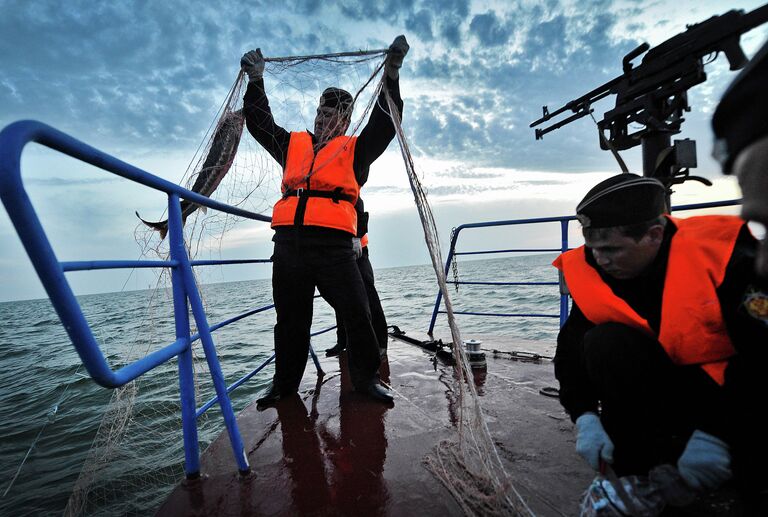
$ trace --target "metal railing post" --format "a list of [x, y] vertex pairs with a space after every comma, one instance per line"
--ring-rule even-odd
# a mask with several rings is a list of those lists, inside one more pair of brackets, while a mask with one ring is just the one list
[[[455, 246], [460, 232], [463, 226], [459, 226], [453, 234], [451, 241], [448, 255], [446, 260], [444, 273], [447, 278], [453, 258], [455, 250]], [[434, 307], [430, 322], [429, 328], [427, 333], [431, 338], [442, 299], [442, 293], [440, 289], [438, 289]]]
[[323, 377], [325, 374], [321, 366], [318, 358], [311, 344], [311, 342], [309, 348], [309, 353], [314, 364], [316, 368], [318, 377]]
[[[568, 295], [561, 292], [560, 297], [560, 327], [562, 327], [567, 319], [569, 314]], [[569, 249], [568, 236], [568, 230], [569, 220], [565, 219], [560, 221], [561, 225], [561, 253], [565, 253]]]
[[[250, 469], [239, 430], [228, 393], [227, 388], [210, 331], [201, 298], [196, 286], [189, 258], [184, 250], [177, 258], [179, 262], [178, 271], [183, 280], [186, 292], [198, 330], [212, 379], [222, 412], [235, 459], [241, 474], [249, 473]], [[179, 196], [174, 193], [169, 195], [169, 219], [175, 219], [181, 232], [181, 212]]]
[[[194, 376], [192, 355], [187, 297], [182, 274], [178, 266], [171, 268], [176, 338], [185, 340], [187, 346], [185, 350], [178, 355], [178, 361], [180, 396], [185, 459], [184, 469], [187, 479], [194, 479], [200, 476], [199, 445], [197, 423]], [[179, 255], [185, 255], [186, 251], [184, 247], [183, 234], [179, 206], [179, 210], [169, 209], [169, 219], [168, 224], [171, 259], [179, 262]], [[180, 199], [173, 194], [169, 199], [169, 205], [178, 204]]]

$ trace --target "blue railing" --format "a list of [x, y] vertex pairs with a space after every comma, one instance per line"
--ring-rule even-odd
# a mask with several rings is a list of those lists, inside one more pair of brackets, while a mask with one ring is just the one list
[[[249, 219], [268, 222], [271, 218], [218, 202], [169, 182], [102, 152], [47, 125], [34, 121], [21, 121], [9, 125], [0, 132], [0, 197], [30, 259], [58, 315], [87, 371], [98, 384], [110, 388], [121, 386], [175, 357], [178, 361], [182, 422], [185, 457], [185, 473], [188, 478], [198, 477], [200, 468], [197, 426], [197, 418], [216, 403], [220, 405], [238, 470], [244, 474], [250, 470], [239, 430], [228, 394], [271, 362], [274, 356], [230, 386], [226, 385], [211, 333], [218, 329], [252, 315], [271, 309], [273, 305], [257, 308], [209, 327], [192, 271], [193, 266], [259, 263], [268, 263], [269, 259], [191, 261], [184, 246], [180, 199], [184, 199], [206, 207]], [[22, 151], [28, 142], [35, 142], [127, 179], [166, 193], [168, 197], [168, 231], [170, 260], [110, 260], [62, 262], [58, 260], [39, 220], [22, 182], [20, 163]], [[73, 271], [157, 267], [171, 269], [175, 327], [175, 341], [115, 371], [107, 362], [64, 274]], [[198, 410], [195, 406], [195, 400], [191, 343], [200, 339], [217, 395]], [[199, 334], [190, 335], [189, 307], [192, 312]], [[317, 356], [311, 351], [316, 367], [321, 371]], [[331, 327], [314, 335], [336, 328]]]
[[[563, 253], [569, 249], [568, 234], [568, 228], [569, 222], [575, 220], [575, 216], [554, 217], [493, 221], [464, 224], [457, 227], [453, 232], [444, 270], [447, 279], [450, 270], [451, 264], [455, 257], [463, 255], [478, 255], [508, 253], [532, 253], [555, 252]], [[456, 245], [462, 230], [517, 225], [526, 225], [556, 222], [560, 224], [560, 248], [533, 248], [499, 249], [460, 252], [456, 251]], [[460, 311], [453, 310], [454, 314], [490, 317], [545, 318], [559, 318], [561, 327], [569, 315], [568, 294], [561, 293], [559, 299], [559, 314], [525, 313], [491, 313]], [[559, 281], [545, 282], [502, 282], [480, 281], [455, 281], [447, 283], [455, 285], [529, 286], [560, 285]], [[741, 203], [741, 199], [729, 200], [676, 206], [672, 206], [672, 211], [695, 210], [737, 205]], [[428, 335], [432, 336], [438, 314], [446, 313], [440, 309], [442, 298], [442, 292], [438, 290], [428, 330]]]

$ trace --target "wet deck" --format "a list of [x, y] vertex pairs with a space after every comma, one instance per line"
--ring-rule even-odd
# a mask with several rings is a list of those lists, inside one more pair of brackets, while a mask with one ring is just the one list
[[[308, 382], [304, 392], [260, 413], [252, 403], [238, 417], [253, 475], [243, 479], [237, 474], [226, 434], [219, 437], [202, 456], [204, 479], [179, 485], [160, 509], [158, 515], [411, 515], [461, 515], [461, 510], [447, 490], [424, 468], [422, 460], [441, 439], [452, 436], [455, 417], [452, 366], [431, 362], [429, 353], [411, 345], [390, 339], [389, 359], [381, 368], [382, 379], [390, 383], [397, 396], [393, 408], [365, 399], [351, 391], [343, 359], [321, 359], [326, 375], [318, 385]], [[541, 388], [556, 386], [550, 361], [544, 360], [534, 363], [516, 361], [503, 354], [494, 359], [489, 353], [487, 372], [474, 378], [488, 424], [508, 472], [536, 515], [578, 515], [578, 501], [593, 475], [574, 451], [572, 425], [556, 399], [540, 394]], [[484, 338], [484, 348], [532, 351], [545, 354], [549, 350], [532, 350], [529, 343], [514, 345]], [[310, 364], [304, 377], [310, 381], [315, 368]]]

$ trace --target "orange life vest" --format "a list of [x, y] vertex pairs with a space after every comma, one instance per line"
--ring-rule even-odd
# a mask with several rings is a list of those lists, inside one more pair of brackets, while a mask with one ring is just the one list
[[735, 352], [723, 320], [721, 308], [716, 290], [721, 284], [737, 238], [744, 221], [736, 216], [699, 216], [685, 219], [669, 218], [678, 228], [671, 241], [662, 299], [660, 328], [657, 336], [645, 320], [622, 299], [615, 295], [593, 267], [586, 262], [584, 245], [558, 256], [553, 265], [562, 271], [572, 297], [587, 319], [596, 324], [618, 322], [641, 330], [658, 339], [672, 361], [679, 365], [699, 364], [715, 381], [722, 385], [728, 360]]
[[271, 227], [308, 225], [338, 229], [356, 235], [357, 229], [357, 215], [354, 207], [359, 194], [359, 187], [353, 169], [354, 151], [357, 137], [340, 136], [331, 140], [315, 155], [311, 135], [307, 132], [291, 132], [282, 184], [283, 197], [274, 205]]

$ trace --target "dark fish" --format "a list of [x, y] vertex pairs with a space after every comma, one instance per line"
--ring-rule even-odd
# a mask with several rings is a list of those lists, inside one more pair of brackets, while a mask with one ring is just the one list
[[[242, 111], [228, 112], [221, 120], [213, 136], [210, 148], [191, 190], [196, 193], [209, 197], [216, 189], [229, 170], [236, 155], [244, 124], [244, 117]], [[168, 221], [151, 222], [145, 220], [136, 212], [137, 217], [146, 225], [160, 232], [161, 239], [165, 239], [168, 229]], [[195, 203], [185, 200], [181, 200], [182, 224], [186, 221], [187, 217], [199, 208], [206, 209]]]

